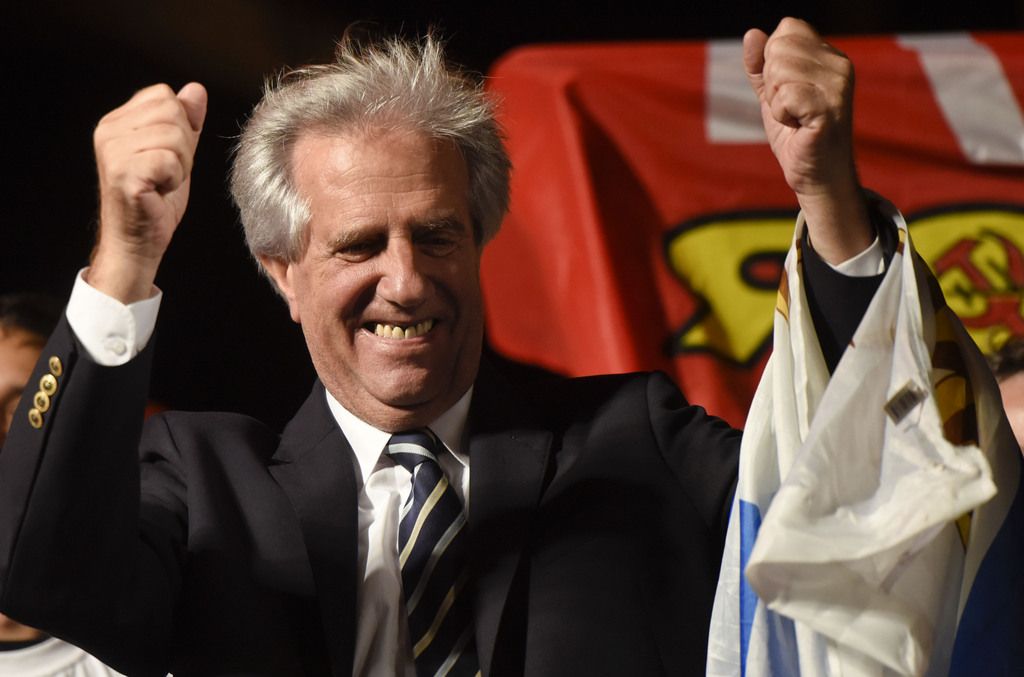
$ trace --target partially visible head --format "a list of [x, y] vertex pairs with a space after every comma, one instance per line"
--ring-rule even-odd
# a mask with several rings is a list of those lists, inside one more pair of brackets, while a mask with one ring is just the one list
[[239, 209], [249, 249], [257, 260], [267, 257], [295, 262], [303, 252], [310, 213], [308, 202], [295, 188], [292, 161], [297, 140], [308, 134], [355, 136], [399, 131], [412, 132], [452, 143], [464, 160], [469, 179], [469, 205], [477, 242], [484, 244], [496, 234], [508, 205], [510, 163], [494, 115], [493, 105], [485, 95], [480, 81], [446, 63], [441, 43], [430, 34], [417, 43], [393, 38], [365, 44], [348, 36], [339, 43], [333, 63], [305, 67], [286, 72], [266, 83], [263, 98], [245, 125], [239, 141], [231, 175], [231, 191]]
[[0, 295], [0, 445], [5, 440], [13, 415], [32, 370], [49, 335], [58, 321], [61, 309], [53, 299], [39, 294], [20, 293]]
[[1005, 411], [1018, 443], [1024, 453], [1024, 337], [1016, 337], [1006, 342], [999, 351], [989, 356], [989, 363], [999, 384]]
[[[61, 309], [55, 300], [44, 295], [28, 293], [0, 294], [0, 446], [2, 446], [24, 389], [47, 338], [58, 321]], [[42, 635], [41, 631], [20, 624], [0, 613], [0, 641], [9, 642], [33, 641]]]

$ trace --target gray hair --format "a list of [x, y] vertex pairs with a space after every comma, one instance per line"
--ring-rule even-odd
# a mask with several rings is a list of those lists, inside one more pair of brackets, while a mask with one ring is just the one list
[[238, 207], [250, 251], [254, 257], [264, 256], [291, 261], [299, 260], [305, 248], [309, 206], [293, 186], [291, 163], [292, 150], [300, 136], [311, 131], [358, 131], [408, 129], [453, 142], [462, 155], [468, 171], [470, 212], [476, 238], [482, 245], [496, 235], [508, 206], [510, 164], [491, 103], [478, 79], [446, 63], [441, 43], [429, 34], [417, 43], [393, 37], [367, 46], [346, 38], [339, 43], [333, 63], [304, 67], [281, 74], [265, 82], [264, 95], [242, 130], [231, 173], [231, 192]]

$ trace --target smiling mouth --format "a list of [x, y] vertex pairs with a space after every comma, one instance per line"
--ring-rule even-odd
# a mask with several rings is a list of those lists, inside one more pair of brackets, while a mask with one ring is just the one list
[[435, 323], [434, 319], [430, 319], [411, 325], [386, 324], [380, 323], [371, 323], [366, 326], [367, 329], [373, 332], [376, 336], [389, 339], [402, 340], [419, 337], [424, 335], [431, 331]]

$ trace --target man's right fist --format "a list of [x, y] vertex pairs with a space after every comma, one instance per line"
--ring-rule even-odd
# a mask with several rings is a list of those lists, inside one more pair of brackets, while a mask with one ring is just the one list
[[158, 266], [187, 205], [190, 173], [207, 106], [207, 92], [201, 84], [189, 83], [176, 93], [167, 84], [154, 85], [139, 91], [125, 104], [104, 116], [93, 133], [100, 189], [100, 223], [98, 240], [86, 279], [91, 286], [125, 303], [149, 298]]

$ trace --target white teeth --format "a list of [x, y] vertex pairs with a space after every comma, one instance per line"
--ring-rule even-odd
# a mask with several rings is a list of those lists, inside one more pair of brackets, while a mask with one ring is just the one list
[[414, 338], [424, 335], [432, 329], [434, 322], [433, 320], [425, 320], [412, 326], [404, 327], [396, 325], [376, 323], [374, 327], [374, 332], [376, 336], [393, 339], [405, 339]]

